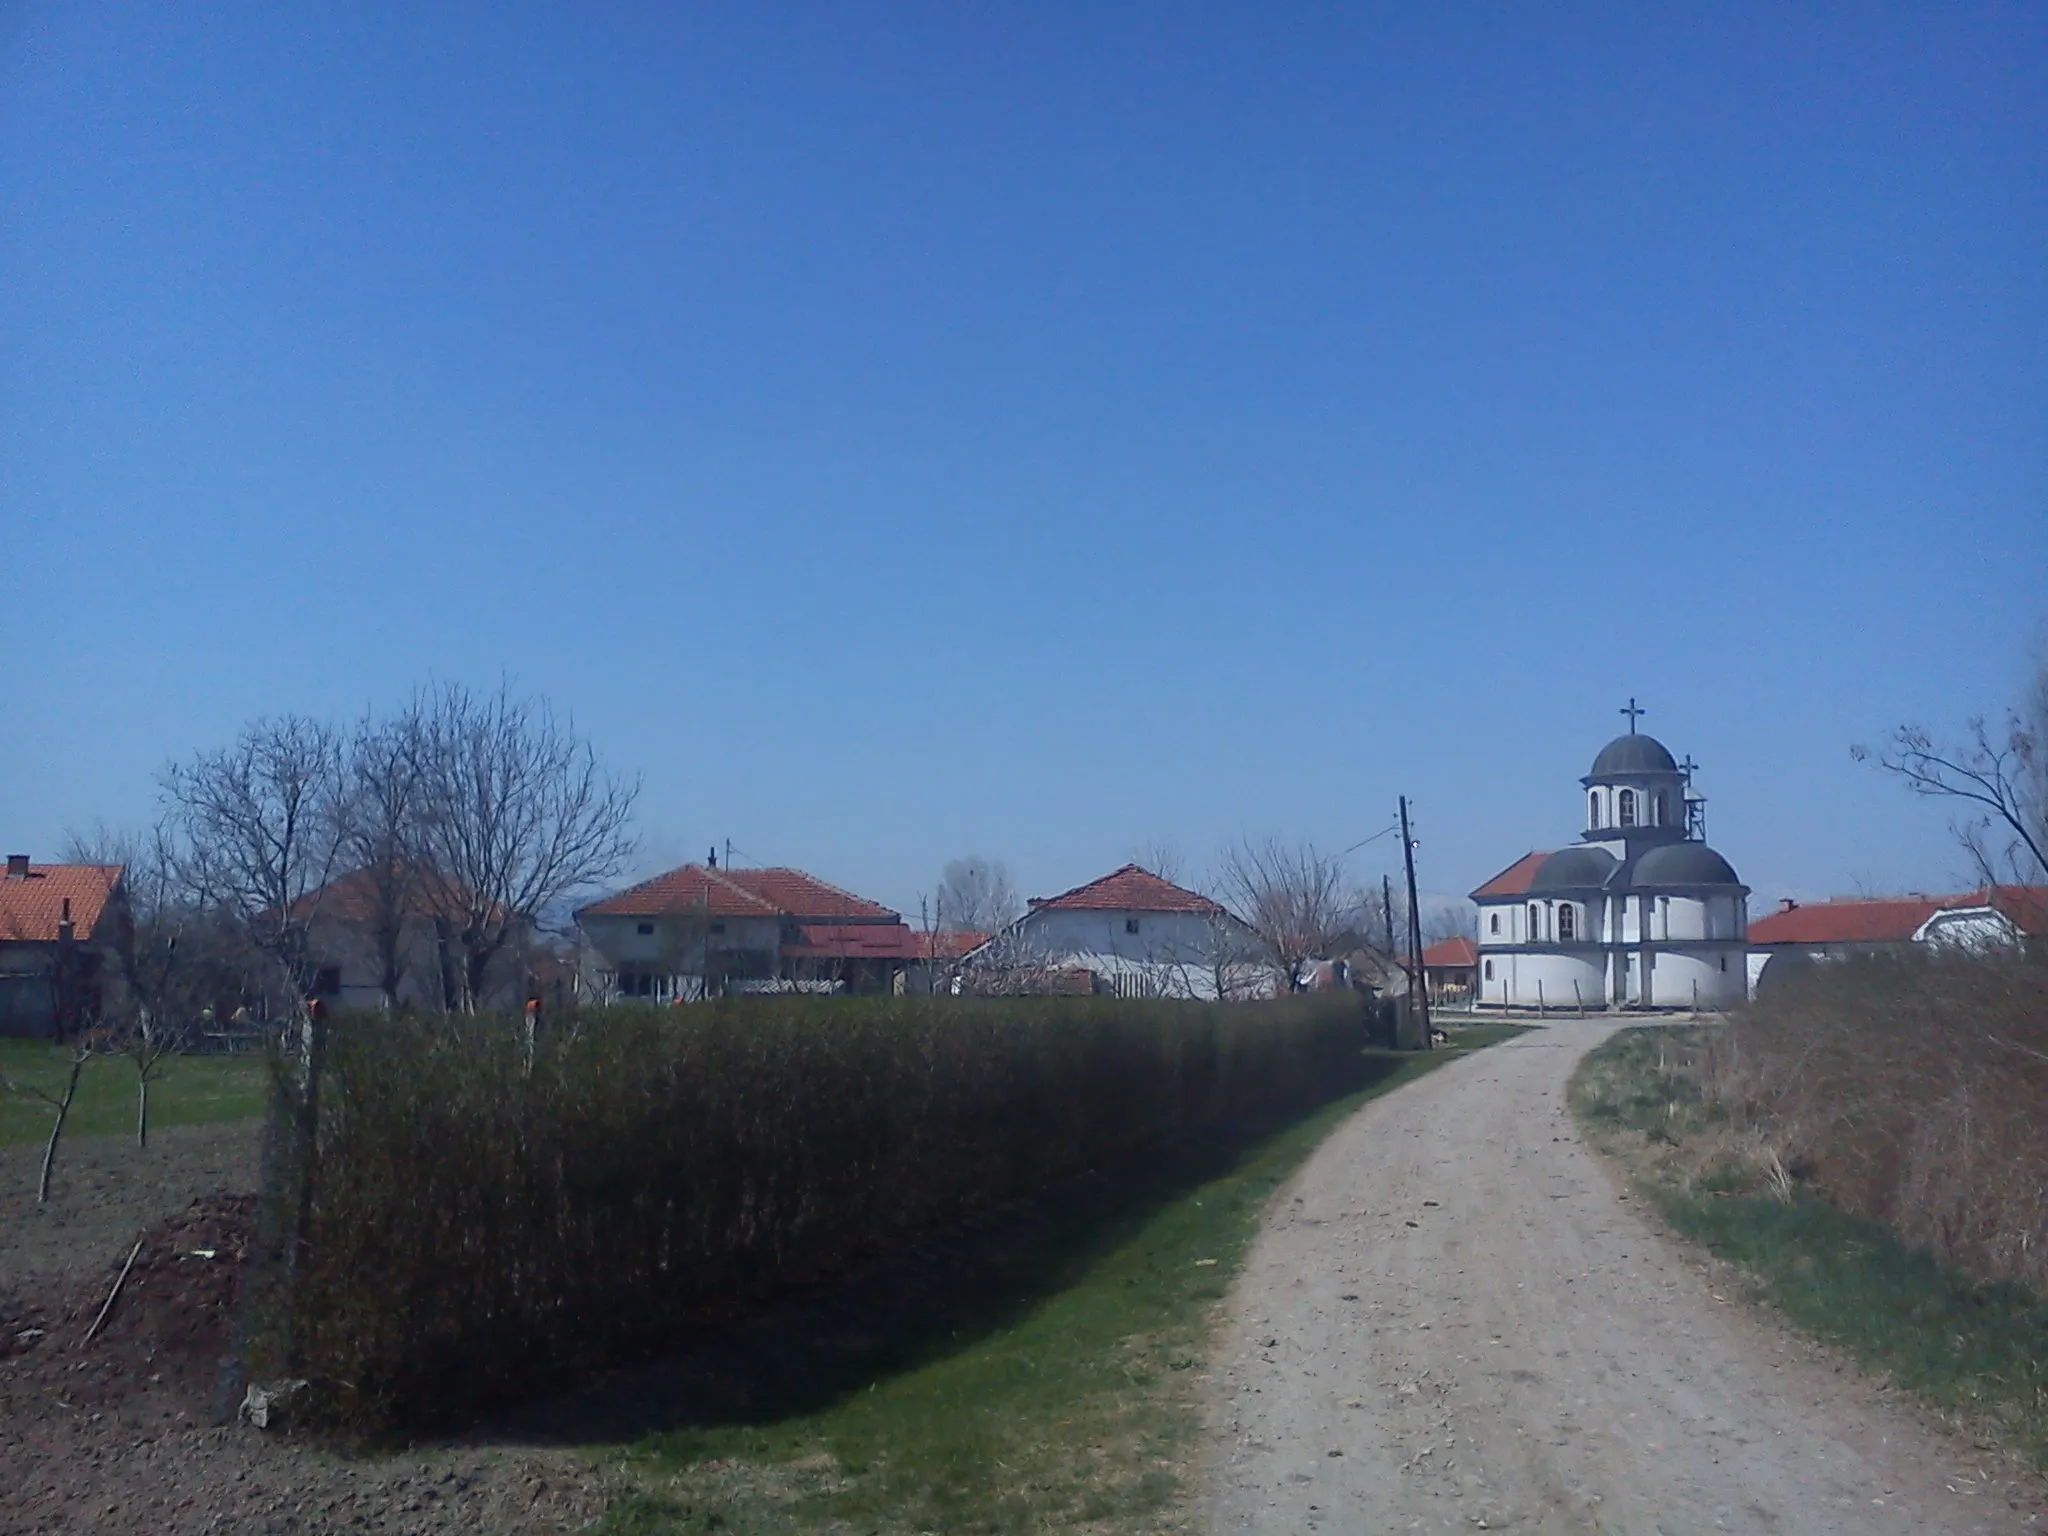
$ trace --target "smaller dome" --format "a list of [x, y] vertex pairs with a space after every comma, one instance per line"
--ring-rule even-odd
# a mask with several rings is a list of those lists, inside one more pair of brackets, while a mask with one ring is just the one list
[[1633, 870], [1633, 884], [1638, 887], [1684, 887], [1718, 885], [1739, 885], [1740, 881], [1732, 867], [1722, 856], [1701, 842], [1676, 842], [1657, 847], [1644, 854]]
[[1617, 737], [1603, 748], [1594, 761], [1590, 777], [1596, 779], [1610, 775], [1651, 772], [1678, 772], [1676, 761], [1664, 745], [1651, 736], [1632, 733]]
[[1549, 890], [1599, 888], [1604, 885], [1617, 866], [1617, 860], [1604, 849], [1588, 846], [1574, 846], [1550, 854], [1539, 867], [1529, 886], [1531, 892]]

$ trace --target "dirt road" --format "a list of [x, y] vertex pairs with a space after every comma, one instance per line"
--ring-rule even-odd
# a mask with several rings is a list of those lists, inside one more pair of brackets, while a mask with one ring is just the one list
[[1612, 1027], [1575, 1021], [1542, 1030], [1452, 1064], [1362, 1111], [1338, 1131], [1279, 1195], [1232, 1297], [1213, 1382], [1215, 1447], [1205, 1514], [1213, 1532], [1600, 1531], [1639, 1536], [1717, 1531], [1795, 1533], [2013, 1532], [2043, 1528], [2031, 1490], [2006, 1483], [1995, 1459], [1946, 1434], [1743, 1304], [1713, 1268], [1657, 1232], [1577, 1136], [1562, 1094], [1574, 1063]]

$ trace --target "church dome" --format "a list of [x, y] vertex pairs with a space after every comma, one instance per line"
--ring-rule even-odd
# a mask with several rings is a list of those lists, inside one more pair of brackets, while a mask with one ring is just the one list
[[1701, 842], [1677, 842], [1652, 849], [1639, 860], [1633, 872], [1633, 884], [1638, 887], [1685, 887], [1719, 885], [1735, 886], [1741, 883], [1731, 865], [1719, 854]]
[[1528, 888], [1531, 893], [1548, 890], [1598, 888], [1603, 886], [1617, 866], [1617, 860], [1602, 848], [1576, 845], [1550, 854], [1539, 867]]
[[1596, 779], [1618, 774], [1677, 771], [1676, 761], [1665, 746], [1654, 738], [1645, 734], [1631, 733], [1617, 737], [1603, 748], [1594, 761], [1590, 777]]

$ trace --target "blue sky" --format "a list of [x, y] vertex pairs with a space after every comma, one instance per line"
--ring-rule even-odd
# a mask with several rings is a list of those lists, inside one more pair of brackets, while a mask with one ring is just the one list
[[[0, 16], [0, 642], [6, 650], [0, 837], [49, 856], [68, 827], [147, 818], [156, 768], [267, 711], [355, 714], [433, 678], [516, 682], [565, 706], [615, 765], [641, 774], [648, 868], [725, 840], [908, 908], [958, 853], [1004, 857], [1028, 892], [1056, 892], [1169, 839], [1195, 864], [1241, 833], [1355, 843], [1415, 798], [1426, 888], [1457, 892], [1580, 828], [1576, 780], [1636, 694], [1652, 731], [1702, 762], [1713, 838], [1761, 894], [1941, 886], [1963, 872], [1940, 814], [1850, 762], [1848, 747], [1906, 719], [1946, 728], [2015, 699], [2048, 609], [2048, 20], [2039, 6], [1435, 7], [1234, 6], [135, 7], [21, 3]], [[1355, 856], [1360, 879], [1377, 879], [1387, 840]]]

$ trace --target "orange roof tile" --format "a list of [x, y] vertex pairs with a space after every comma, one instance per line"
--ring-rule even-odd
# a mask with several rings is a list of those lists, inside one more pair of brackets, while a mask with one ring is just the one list
[[1183, 888], [1134, 864], [1127, 864], [1109, 875], [1051, 898], [1032, 899], [1031, 910], [1117, 910], [1216, 915], [1225, 910], [1209, 898]]
[[690, 863], [582, 908], [577, 915], [640, 917], [702, 913], [718, 917], [779, 917], [782, 909], [726, 879], [724, 873]]
[[1955, 895], [1926, 895], [1873, 899], [1841, 899], [1793, 906], [1750, 922], [1749, 939], [1755, 945], [1906, 942], [1938, 911], [1991, 906], [2012, 920], [2022, 933], [2033, 935], [2048, 933], [2048, 887], [2004, 886]]
[[707, 911], [717, 917], [786, 916], [805, 922], [893, 925], [902, 922], [899, 913], [793, 868], [712, 869], [691, 863], [581, 909], [584, 915], [645, 917]]
[[1528, 890], [1542, 861], [1549, 856], [1547, 851], [1532, 851], [1509, 866], [1470, 894], [1474, 900], [1521, 895]]
[[1469, 968], [1477, 964], [1478, 957], [1477, 946], [1471, 938], [1458, 936], [1424, 947], [1422, 958], [1425, 968]]
[[126, 870], [120, 865], [30, 865], [26, 878], [0, 878], [0, 942], [57, 943], [67, 904], [75, 938], [90, 939], [108, 902], [120, 886]]
[[831, 922], [802, 927], [802, 944], [782, 946], [783, 955], [797, 958], [914, 960], [920, 958], [919, 937], [904, 923], [857, 922]]
[[855, 895], [797, 869], [781, 867], [725, 869], [718, 872], [724, 879], [784, 913], [802, 919], [864, 919], [884, 922], [898, 920], [899, 914], [878, 904]]

